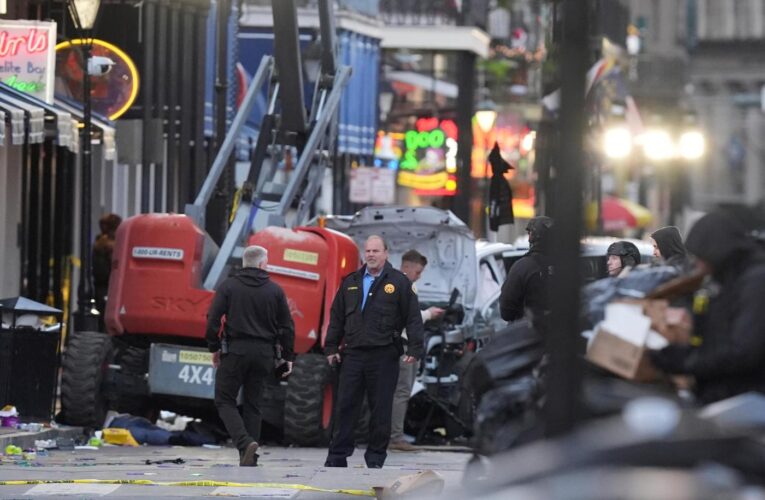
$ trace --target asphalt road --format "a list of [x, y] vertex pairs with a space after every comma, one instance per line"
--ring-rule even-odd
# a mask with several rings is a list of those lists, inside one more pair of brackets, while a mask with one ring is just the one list
[[[435, 471], [445, 479], [443, 498], [460, 497], [460, 483], [463, 469], [470, 455], [464, 452], [444, 451], [390, 452], [384, 469], [367, 469], [364, 464], [363, 449], [357, 449], [347, 469], [323, 468], [326, 449], [267, 447], [260, 448], [259, 468], [238, 467], [238, 455], [233, 448], [207, 448], [142, 446], [137, 448], [109, 446], [96, 450], [50, 451], [48, 456], [39, 456], [25, 460], [19, 457], [3, 456], [0, 465], [0, 498], [35, 498], [39, 496], [93, 498], [105, 496], [109, 498], [170, 497], [197, 498], [215, 496], [232, 496], [255, 498], [295, 498], [302, 499], [369, 498], [373, 487], [388, 485], [401, 476], [428, 470]], [[45, 484], [45, 481], [87, 479], [114, 481], [185, 482], [198, 483], [189, 486], [146, 484], [83, 484], [79, 483]], [[3, 481], [37, 481], [41, 484], [3, 485]], [[348, 494], [335, 490], [356, 490]], [[170, 463], [179, 458], [184, 463]], [[205, 480], [216, 484], [204, 485]]]

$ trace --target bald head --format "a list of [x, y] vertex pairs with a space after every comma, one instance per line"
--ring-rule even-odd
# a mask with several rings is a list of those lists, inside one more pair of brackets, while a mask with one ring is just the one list
[[371, 235], [366, 239], [364, 250], [365, 258], [365, 262], [367, 266], [367, 271], [371, 274], [376, 275], [381, 271], [387, 261], [388, 257], [387, 245], [382, 237], [378, 235]]

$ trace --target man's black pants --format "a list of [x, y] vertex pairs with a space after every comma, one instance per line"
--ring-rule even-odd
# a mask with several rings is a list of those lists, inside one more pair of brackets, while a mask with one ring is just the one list
[[335, 417], [334, 435], [330, 444], [327, 462], [328, 466], [347, 466], [346, 459], [354, 452], [354, 427], [365, 390], [367, 395], [370, 412], [370, 433], [365, 458], [367, 466], [382, 466], [385, 461], [390, 437], [393, 396], [397, 384], [399, 369], [399, 351], [394, 345], [390, 346], [348, 350], [342, 354], [342, 359]]
[[[242, 452], [250, 443], [259, 439], [262, 419], [259, 406], [265, 383], [266, 377], [271, 375], [273, 368], [273, 347], [270, 343], [260, 342], [238, 342], [235, 351], [221, 356], [221, 362], [216, 374], [215, 387], [215, 406], [235, 446]], [[237, 408], [237, 397], [241, 387], [243, 391], [243, 419]]]

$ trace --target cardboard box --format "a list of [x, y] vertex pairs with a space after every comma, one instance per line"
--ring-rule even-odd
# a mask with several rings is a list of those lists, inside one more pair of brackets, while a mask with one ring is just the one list
[[638, 345], [628, 341], [619, 336], [604, 329], [599, 328], [596, 333], [587, 351], [587, 359], [591, 362], [626, 379], [643, 382], [649, 382], [655, 380], [657, 376], [657, 372], [648, 359], [645, 345]]
[[684, 344], [689, 343], [692, 331], [692, 319], [689, 311], [683, 308], [670, 307], [667, 300], [659, 299], [622, 299], [614, 302], [621, 303], [639, 305], [642, 309], [644, 315], [651, 319], [651, 328], [665, 338], [671, 343]]
[[619, 302], [609, 304], [606, 308], [604, 321], [599, 325], [588, 347], [586, 356], [589, 361], [626, 379], [644, 382], [655, 380], [657, 376], [657, 372], [650, 363], [646, 352], [649, 344], [655, 348], [659, 348], [668, 342], [651, 330], [652, 321], [650, 317], [645, 314], [643, 304]]

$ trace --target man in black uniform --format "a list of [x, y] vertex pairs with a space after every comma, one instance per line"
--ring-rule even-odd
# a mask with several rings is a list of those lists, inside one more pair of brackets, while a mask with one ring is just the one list
[[[253, 466], [257, 464], [257, 451], [261, 425], [261, 413], [258, 406], [266, 377], [273, 373], [276, 348], [280, 345], [282, 358], [288, 362], [285, 377], [291, 372], [294, 355], [294, 326], [285, 294], [279, 285], [271, 281], [265, 269], [267, 264], [267, 249], [257, 246], [250, 246], [245, 249], [243, 255], [243, 268], [235, 275], [226, 279], [218, 288], [209, 310], [206, 337], [209, 349], [213, 354], [213, 364], [217, 369], [215, 384], [215, 404], [221, 419], [239, 452], [241, 466]], [[243, 386], [243, 420], [237, 409], [237, 394]], [[221, 319], [225, 314], [225, 323], [221, 340]]]
[[523, 318], [528, 310], [536, 327], [542, 327], [541, 323], [549, 311], [548, 288], [548, 279], [551, 274], [552, 265], [549, 253], [550, 232], [554, 222], [548, 217], [540, 216], [531, 219], [527, 225], [530, 247], [529, 252], [513, 264], [502, 287], [500, 298], [500, 311], [502, 318], [506, 321], [513, 321]]
[[387, 246], [380, 236], [372, 235], [365, 242], [365, 265], [344, 279], [334, 299], [325, 345], [325, 353], [330, 364], [342, 362], [337, 400], [335, 433], [331, 440], [325, 467], [347, 467], [347, 459], [354, 451], [353, 429], [364, 392], [366, 392], [371, 413], [369, 438], [364, 460], [369, 468], [381, 468], [385, 462], [391, 430], [392, 403], [399, 372], [399, 357], [403, 352], [401, 335], [402, 329], [406, 328], [408, 339], [408, 350], [404, 362], [415, 363], [423, 354], [423, 326], [417, 297], [411, 281], [387, 261], [388, 255]]

